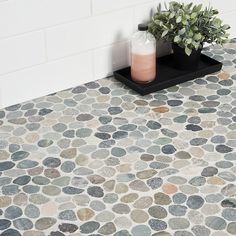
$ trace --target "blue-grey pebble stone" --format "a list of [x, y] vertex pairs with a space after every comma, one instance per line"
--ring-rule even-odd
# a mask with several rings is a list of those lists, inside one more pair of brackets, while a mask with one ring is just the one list
[[196, 225], [192, 227], [192, 230], [195, 235], [196, 236], [209, 236], [211, 231], [209, 229], [202, 225]]
[[13, 222], [13, 224], [15, 227], [16, 228], [20, 230], [29, 230], [33, 228], [33, 224], [32, 221], [27, 218], [17, 218], [19, 219], [15, 219]]
[[10, 184], [12, 180], [12, 178], [6, 177], [0, 177], [0, 186], [2, 186]]
[[21, 233], [18, 231], [14, 229], [8, 229], [0, 234], [2, 235], [0, 236], [21, 236]]
[[223, 210], [222, 215], [226, 220], [231, 221], [236, 221], [236, 209], [227, 208]]
[[61, 168], [62, 171], [66, 173], [68, 173], [72, 172], [75, 167], [75, 163], [71, 161], [64, 161], [66, 162], [62, 163]]
[[111, 151], [111, 153], [113, 156], [120, 157], [124, 156], [126, 153], [126, 151], [122, 148], [117, 147], [113, 147]]
[[150, 226], [154, 231], [158, 231], [165, 230], [167, 227], [167, 225], [164, 221], [155, 219], [150, 219], [148, 222], [148, 223]]
[[15, 219], [21, 216], [23, 212], [22, 212], [21, 208], [18, 207], [13, 205], [14, 206], [9, 206], [5, 211], [5, 212], [4, 216], [9, 219]]
[[162, 179], [158, 177], [155, 177], [147, 180], [147, 185], [151, 187], [153, 189], [157, 189], [162, 186], [163, 182], [163, 180]]
[[149, 129], [156, 130], [161, 128], [161, 124], [155, 121], [150, 120], [150, 121], [147, 122], [147, 126]]
[[67, 210], [60, 212], [58, 218], [62, 220], [73, 221], [77, 220], [76, 216], [73, 210]]
[[26, 186], [22, 186], [24, 187], [22, 188], [25, 193], [31, 194], [36, 193], [40, 191], [40, 187], [35, 185], [24, 185]]
[[44, 116], [52, 112], [53, 110], [45, 108], [39, 110], [39, 114], [40, 116]]
[[98, 222], [94, 221], [90, 221], [88, 222], [87, 222], [81, 225], [80, 228], [80, 232], [83, 234], [88, 234], [92, 233], [97, 230], [100, 226], [100, 224]]
[[165, 154], [172, 154], [176, 152], [176, 148], [172, 145], [166, 145], [162, 147], [162, 152]]
[[5, 195], [14, 195], [18, 193], [19, 191], [20, 193], [19, 186], [17, 185], [12, 184], [10, 185], [6, 185], [2, 187], [2, 193]]
[[30, 218], [38, 218], [40, 215], [40, 211], [37, 206], [33, 205], [34, 204], [30, 204], [28, 205], [27, 205], [24, 211], [25, 215]]
[[206, 226], [207, 226], [212, 229], [217, 230], [224, 230], [226, 228], [227, 224], [225, 220], [223, 218], [214, 216], [210, 216], [205, 219]]
[[11, 223], [11, 221], [6, 219], [0, 219], [0, 230], [4, 230], [10, 227]]
[[11, 169], [15, 166], [15, 163], [14, 163], [10, 161], [2, 161], [4, 162], [0, 162], [0, 171], [3, 171]]
[[29, 153], [25, 151], [18, 151], [14, 153], [11, 155], [11, 157], [13, 161], [17, 161], [27, 158], [29, 155]]
[[14, 182], [12, 183], [23, 186], [24, 185], [28, 184], [30, 182], [31, 178], [30, 176], [26, 175], [18, 177], [12, 181]]
[[131, 231], [132, 235], [135, 236], [150, 236], [151, 234], [151, 230], [148, 226], [144, 225], [136, 225], [138, 226], [134, 226]]
[[186, 203], [189, 208], [194, 209], [198, 209], [202, 207], [204, 203], [204, 199], [200, 196], [196, 195], [191, 195], [193, 196], [189, 196], [187, 201]]
[[174, 203], [177, 204], [182, 204], [187, 200], [187, 196], [185, 194], [181, 193], [178, 193], [174, 194], [172, 198]]
[[61, 190], [66, 194], [73, 195], [82, 193], [84, 190], [84, 189], [75, 188], [75, 187], [74, 187], [69, 186], [65, 187]]
[[220, 153], [228, 153], [233, 151], [233, 148], [230, 147], [225, 145], [217, 145], [216, 147], [216, 151]]
[[187, 208], [186, 206], [176, 205], [171, 205], [170, 207], [169, 205], [169, 209], [168, 207], [170, 213], [175, 216], [184, 216], [186, 214]]
[[27, 169], [35, 167], [39, 164], [38, 162], [30, 160], [23, 160], [21, 161], [17, 164], [17, 168], [22, 169]]
[[92, 186], [88, 188], [87, 191], [90, 196], [99, 198], [104, 196], [104, 192], [102, 188], [98, 186]]
[[206, 183], [206, 179], [204, 177], [200, 176], [195, 176], [197, 177], [193, 177], [189, 182], [191, 185], [196, 186], [202, 186]]

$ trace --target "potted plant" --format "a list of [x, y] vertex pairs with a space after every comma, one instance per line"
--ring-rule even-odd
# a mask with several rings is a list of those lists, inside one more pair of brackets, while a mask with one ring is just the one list
[[218, 11], [210, 7], [203, 8], [202, 4], [198, 5], [180, 3], [173, 1], [169, 3], [169, 7], [165, 6], [166, 10], [162, 11], [160, 3], [157, 8], [157, 12], [155, 12], [149, 25], [149, 30], [158, 40], [161, 39], [171, 43], [174, 54], [174, 58], [177, 68], [187, 70], [195, 69], [198, 65], [201, 53], [204, 43], [214, 43], [222, 45], [227, 42], [229, 35], [226, 31], [231, 27], [222, 23], [222, 20], [217, 17]]

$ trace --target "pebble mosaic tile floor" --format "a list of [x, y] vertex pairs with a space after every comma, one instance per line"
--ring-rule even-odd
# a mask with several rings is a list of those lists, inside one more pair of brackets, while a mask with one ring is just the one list
[[84, 235], [97, 236], [102, 235], [133, 236], [217, 236], [236, 235], [236, 64], [236, 40], [233, 40], [223, 48], [216, 46], [204, 50], [206, 54], [224, 63], [224, 71], [188, 82], [174, 87], [142, 97], [111, 78], [100, 80], [0, 110], [0, 235], [5, 236], [79, 236]]

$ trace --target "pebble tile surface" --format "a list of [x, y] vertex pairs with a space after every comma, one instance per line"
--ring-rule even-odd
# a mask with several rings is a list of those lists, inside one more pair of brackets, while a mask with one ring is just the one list
[[225, 236], [236, 235], [236, 39], [223, 47], [215, 46], [204, 49], [204, 53], [224, 63], [223, 71], [187, 82], [143, 97], [130, 90], [112, 78], [103, 79], [0, 110], [0, 236], [98, 236], [103, 235], [126, 236]]

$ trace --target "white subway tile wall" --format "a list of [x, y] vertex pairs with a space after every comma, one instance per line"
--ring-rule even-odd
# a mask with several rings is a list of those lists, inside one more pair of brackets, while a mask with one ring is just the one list
[[[163, 3], [164, 0], [157, 1], [149, 0], [33, 0], [0, 0], [0, 107], [8, 106], [37, 97], [71, 87], [110, 75], [115, 70], [129, 65], [129, 39], [137, 27], [138, 23], [148, 21], [159, 2]], [[221, 0], [182, 0], [185, 2], [204, 3], [204, 5], [211, 5], [219, 9], [221, 14], [222, 18], [232, 26], [231, 33], [231, 37], [236, 37], [236, 22], [235, 20], [236, 8], [235, 0], [227, 0], [227, 4]]]

